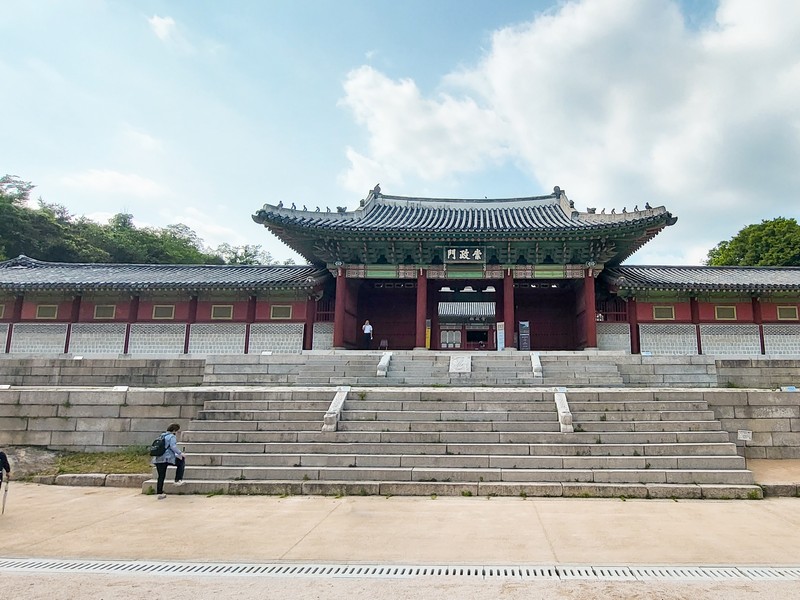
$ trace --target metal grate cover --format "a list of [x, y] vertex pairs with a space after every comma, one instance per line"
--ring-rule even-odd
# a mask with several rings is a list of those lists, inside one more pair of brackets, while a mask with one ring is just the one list
[[769, 580], [800, 581], [800, 567], [789, 566], [783, 567], [617, 566], [564, 565], [534, 566], [417, 565], [321, 564], [298, 564], [282, 563], [260, 564], [169, 562], [145, 561], [105, 561], [15, 558], [0, 558], [0, 571], [55, 573], [121, 574], [226, 576], [243, 577], [373, 578], [449, 577], [453, 578], [539, 580], [686, 581], [764, 581]]

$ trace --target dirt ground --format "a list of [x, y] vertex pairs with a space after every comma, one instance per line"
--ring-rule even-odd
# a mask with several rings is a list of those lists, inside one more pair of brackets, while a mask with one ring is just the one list
[[55, 465], [59, 452], [40, 447], [26, 446], [11, 446], [4, 449], [0, 448], [7, 454], [12, 469], [11, 473], [13, 479], [22, 479], [44, 470]]

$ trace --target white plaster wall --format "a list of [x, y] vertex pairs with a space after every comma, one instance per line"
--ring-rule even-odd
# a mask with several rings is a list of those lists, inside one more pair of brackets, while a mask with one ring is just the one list
[[13, 325], [10, 353], [63, 354], [66, 341], [67, 323], [17, 323]]
[[214, 323], [210, 324], [190, 324], [189, 354], [243, 354], [246, 328], [245, 323], [235, 323], [219, 324]]
[[332, 322], [316, 322], [313, 327], [313, 332], [312, 349], [317, 350], [329, 350], [333, 348], [333, 334], [334, 328]]
[[599, 350], [608, 350], [630, 352], [631, 348], [630, 337], [630, 327], [628, 323], [597, 323], [597, 341]]
[[690, 324], [640, 324], [640, 351], [645, 352], [650, 352], [654, 354], [683, 355], [698, 355], [695, 325]]
[[71, 325], [69, 352], [73, 354], [121, 354], [124, 350], [124, 344], [126, 327], [126, 323], [75, 323]]
[[301, 353], [303, 348], [303, 341], [304, 323], [256, 323], [251, 325], [250, 333], [249, 354], [258, 354], [265, 351], [270, 351], [274, 353]]
[[761, 354], [758, 324], [701, 324], [700, 329], [703, 354], [712, 355], [751, 356]]
[[765, 353], [768, 355], [787, 355], [800, 356], [800, 325], [786, 324], [763, 324], [765, 344]]
[[129, 343], [129, 354], [183, 354], [185, 338], [186, 325], [181, 323], [134, 323], [131, 327], [131, 331]]

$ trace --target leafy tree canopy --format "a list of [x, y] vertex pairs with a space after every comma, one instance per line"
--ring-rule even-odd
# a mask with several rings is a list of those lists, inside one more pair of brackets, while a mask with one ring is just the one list
[[729, 240], [721, 242], [708, 253], [707, 265], [718, 266], [800, 266], [800, 226], [795, 219], [779, 217], [772, 220], [764, 220], [759, 224], [753, 224], [744, 228]]
[[58, 262], [89, 262], [159, 264], [275, 264], [273, 258], [258, 245], [232, 246], [226, 243], [213, 250], [204, 246], [202, 241], [192, 229], [182, 224], [169, 225], [163, 228], [138, 228], [133, 224], [133, 214], [121, 213], [113, 216], [107, 224], [100, 224], [82, 216], [78, 218], [62, 205], [47, 203], [39, 199], [37, 208], [30, 207], [30, 194], [35, 186], [14, 176], [6, 175], [0, 179], [0, 261], [23, 254], [39, 260]]

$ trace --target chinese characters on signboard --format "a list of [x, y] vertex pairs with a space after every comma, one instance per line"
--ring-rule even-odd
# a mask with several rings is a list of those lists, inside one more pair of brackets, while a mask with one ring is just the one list
[[469, 263], [481, 263], [485, 262], [485, 252], [483, 248], [475, 247], [447, 247], [445, 250], [445, 262], [450, 263], [458, 262]]

